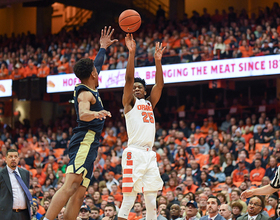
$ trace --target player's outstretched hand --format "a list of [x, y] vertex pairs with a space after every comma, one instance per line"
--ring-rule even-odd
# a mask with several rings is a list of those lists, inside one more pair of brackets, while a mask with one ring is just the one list
[[100, 119], [101, 120], [106, 119], [106, 117], [111, 117], [111, 113], [109, 111], [104, 110], [96, 112], [96, 118]]
[[101, 34], [100, 41], [101, 48], [107, 49], [109, 46], [118, 41], [119, 40], [115, 39], [111, 40], [112, 35], [114, 31], [114, 29], [111, 30], [111, 26], [110, 25], [107, 31], [107, 26], [105, 26], [104, 29], [101, 30]]
[[162, 58], [163, 53], [166, 47], [162, 47], [162, 43], [157, 42], [156, 45], [155, 52], [154, 56], [155, 60], [161, 60]]
[[133, 35], [131, 34], [126, 34], [125, 41], [127, 47], [130, 53], [131, 52], [135, 52], [136, 50], [136, 44], [134, 38], [133, 40]]
[[253, 194], [252, 190], [246, 190], [242, 192], [240, 198], [241, 196], [241, 200], [243, 200], [253, 196]]

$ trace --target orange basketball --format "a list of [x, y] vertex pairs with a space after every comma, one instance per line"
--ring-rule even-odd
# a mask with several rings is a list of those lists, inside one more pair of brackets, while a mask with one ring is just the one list
[[119, 17], [119, 25], [122, 30], [128, 33], [132, 33], [136, 31], [140, 28], [141, 24], [141, 17], [137, 11], [130, 9], [129, 9], [122, 12]]

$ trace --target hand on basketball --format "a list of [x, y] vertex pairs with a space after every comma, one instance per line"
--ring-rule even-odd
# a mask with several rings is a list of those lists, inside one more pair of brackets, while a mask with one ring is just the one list
[[133, 35], [131, 34], [126, 34], [125, 41], [127, 47], [130, 53], [131, 52], [135, 52], [136, 50], [136, 44], [133, 38]]
[[102, 111], [96, 112], [96, 118], [100, 119], [101, 120], [106, 119], [107, 115], [109, 117], [111, 117], [111, 113], [109, 111], [103, 110]]
[[118, 41], [119, 40], [115, 39], [111, 40], [111, 37], [114, 31], [114, 29], [111, 30], [111, 26], [110, 25], [107, 31], [107, 26], [105, 26], [104, 29], [101, 30], [101, 34], [100, 41], [101, 48], [107, 49], [109, 46]]
[[240, 198], [241, 196], [242, 201], [243, 200], [247, 198], [252, 197], [254, 195], [252, 190], [247, 190], [243, 192], [242, 191]]
[[162, 45], [162, 43], [157, 42], [156, 45], [155, 52], [154, 56], [155, 60], [161, 60], [162, 58], [163, 53], [166, 47], [163, 48]]

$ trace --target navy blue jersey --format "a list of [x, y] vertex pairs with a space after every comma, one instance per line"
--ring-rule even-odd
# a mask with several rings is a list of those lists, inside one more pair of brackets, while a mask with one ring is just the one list
[[77, 118], [78, 126], [72, 130], [74, 131], [72, 132], [76, 133], [80, 131], [92, 130], [93, 131], [99, 136], [101, 134], [105, 121], [106, 120], [95, 119], [89, 122], [80, 120], [79, 113], [79, 109], [78, 96], [81, 91], [88, 91], [92, 93], [96, 100], [96, 103], [92, 105], [91, 103], [90, 108], [90, 110], [93, 111], [99, 111], [104, 110], [103, 106], [98, 90], [94, 90], [83, 84], [78, 84], [75, 86], [74, 95], [74, 104], [77, 116]]

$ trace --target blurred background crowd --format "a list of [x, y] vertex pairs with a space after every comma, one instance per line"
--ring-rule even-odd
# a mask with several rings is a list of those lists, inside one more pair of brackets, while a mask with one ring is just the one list
[[[280, 116], [275, 109], [268, 113], [251, 110], [242, 111], [237, 99], [232, 104], [237, 108], [236, 112], [221, 111], [217, 120], [203, 111], [204, 106], [188, 96], [185, 102], [185, 109], [191, 111], [185, 116], [180, 118], [174, 106], [168, 106], [169, 112], [155, 112], [157, 120], [155, 142], [153, 149], [156, 153], [161, 176], [164, 182], [164, 188], [158, 192], [157, 205], [158, 218], [175, 219], [181, 218], [189, 219], [189, 214], [194, 213], [197, 218], [207, 215], [207, 201], [210, 195], [216, 195], [222, 204], [228, 204], [229, 215], [231, 219], [236, 219], [247, 212], [248, 201], [240, 200], [240, 194], [245, 190], [267, 185], [273, 179], [280, 161]], [[183, 20], [170, 22], [159, 7], [156, 22], [147, 22], [143, 24], [140, 31], [134, 37], [137, 43], [136, 66], [147, 66], [154, 65], [153, 56], [156, 42], [160, 40], [166, 48], [162, 64], [170, 64], [278, 54], [280, 53], [280, 5], [276, 3], [271, 7], [249, 17], [245, 9], [238, 15], [232, 7], [210, 16], [205, 8], [201, 16], [195, 10], [189, 18], [186, 14]], [[69, 160], [68, 153], [68, 144], [73, 134], [72, 130], [76, 125], [76, 117], [70, 114], [65, 114], [46, 125], [41, 118], [33, 125], [26, 119], [23, 124], [17, 121], [14, 127], [1, 124], [0, 157], [0, 169], [4, 168], [7, 150], [12, 149], [18, 150], [20, 157], [19, 167], [30, 171], [30, 191], [33, 197], [32, 208], [34, 219], [42, 219], [54, 194], [64, 184], [66, 168]], [[82, 28], [67, 32], [63, 30], [57, 34], [41, 38], [31, 34], [8, 37], [0, 35], [0, 79], [21, 79], [27, 77], [44, 77], [48, 75], [72, 73], [75, 62], [84, 57], [88, 57], [94, 59], [99, 49], [99, 34]], [[101, 145], [95, 165], [93, 175], [82, 207], [78, 219], [91, 219], [100, 220], [105, 216], [116, 219], [117, 213], [122, 201], [122, 169], [121, 164], [122, 152], [127, 146], [127, 132], [125, 127], [124, 118], [120, 116], [107, 121], [100, 141]], [[116, 32], [113, 36], [120, 41], [107, 49], [103, 70], [126, 68], [127, 51], [124, 43], [124, 34]], [[280, 215], [279, 210], [279, 193], [264, 197], [263, 214], [277, 219]], [[139, 194], [128, 219], [136, 220], [145, 218], [145, 203], [142, 194]], [[113, 112], [118, 110], [115, 102], [106, 109]], [[63, 208], [57, 219], [63, 219]]]
[[[154, 61], [153, 56], [156, 42], [162, 42], [163, 46], [167, 47], [164, 54], [163, 64], [183, 63], [224, 59], [279, 54], [280, 50], [280, 13], [279, 4], [275, 3], [272, 8], [267, 7], [263, 10], [259, 11], [258, 15], [253, 13], [250, 18], [244, 8], [238, 15], [232, 6], [221, 12], [216, 9], [215, 14], [210, 15], [204, 7], [202, 16], [195, 10], [191, 16], [185, 14], [183, 20], [172, 21], [165, 19], [164, 13], [163, 9], [159, 8], [156, 21], [144, 22], [140, 30], [134, 35], [137, 45], [135, 66], [150, 66], [154, 65]], [[73, 73], [73, 68], [78, 59], [87, 57], [94, 59], [99, 49], [99, 40], [100, 34], [92, 31], [87, 28], [81, 27], [78, 32], [76, 29], [67, 32], [63, 30], [57, 34], [49, 35], [44, 38], [40, 38], [30, 33], [18, 35], [13, 34], [10, 38], [0, 35], [0, 79], [11, 79], [16, 80], [28, 77], [45, 77], [49, 75]], [[125, 45], [123, 32], [118, 32], [113, 35], [120, 41], [107, 49], [103, 70], [121, 69], [126, 67], [128, 54]], [[112, 27], [117, 27], [117, 24], [111, 23]]]

